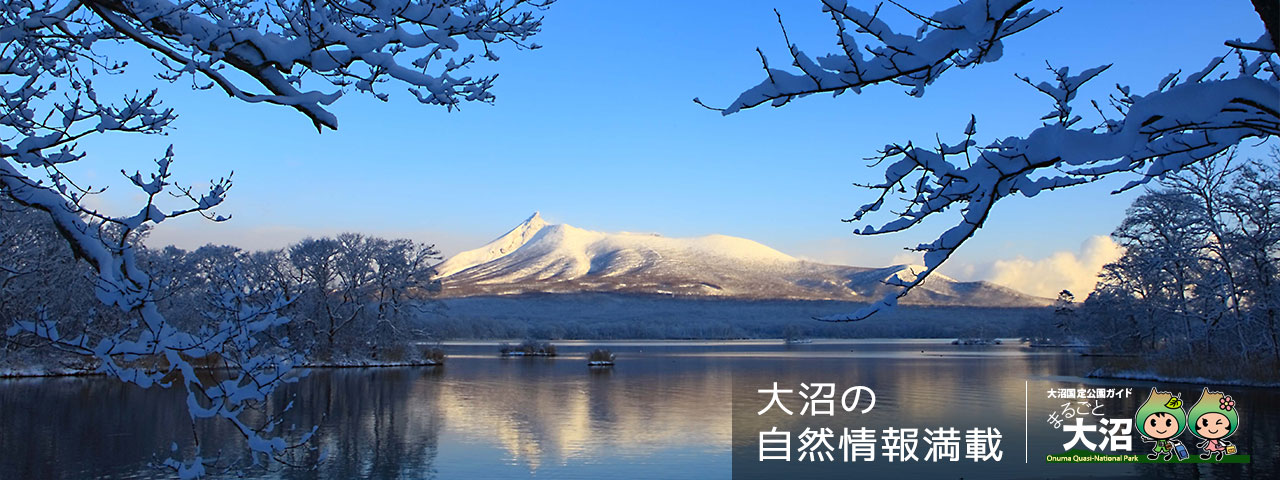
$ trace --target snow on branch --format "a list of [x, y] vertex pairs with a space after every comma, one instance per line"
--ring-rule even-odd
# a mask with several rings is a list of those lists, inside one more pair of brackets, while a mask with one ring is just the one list
[[[880, 18], [882, 3], [870, 12], [853, 7], [841, 0], [823, 0], [823, 11], [829, 14], [837, 30], [838, 53], [818, 57], [816, 61], [787, 39], [792, 66], [800, 70], [796, 73], [771, 67], [767, 57], [757, 48], [767, 78], [756, 86], [746, 90], [727, 107], [718, 110], [727, 115], [768, 102], [775, 107], [783, 106], [794, 99], [817, 93], [843, 94], [846, 90], [858, 94], [864, 87], [885, 83], [908, 87], [908, 94], [917, 97], [924, 95], [925, 88], [952, 66], [962, 68], [997, 60], [1002, 56], [1004, 38], [1024, 30], [1052, 15], [1054, 11], [1022, 9], [1031, 0], [993, 0], [985, 2], [966, 2], [926, 16], [902, 7], [921, 23], [913, 36], [896, 31]], [[859, 45], [859, 34], [871, 42], [867, 45]]]
[[[884, 171], [884, 181], [862, 186], [878, 193], [877, 199], [858, 208], [847, 222], [857, 222], [893, 203], [891, 219], [854, 229], [860, 236], [904, 231], [933, 216], [946, 217], [952, 226], [935, 239], [912, 248], [924, 253], [925, 269], [910, 280], [896, 280], [897, 291], [855, 313], [823, 318], [828, 321], [857, 321], [893, 306], [914, 287], [920, 285], [983, 225], [997, 201], [1015, 193], [1030, 197], [1044, 191], [1084, 184], [1119, 173], [1135, 177], [1119, 190], [1130, 189], [1223, 153], [1246, 139], [1280, 135], [1280, 80], [1277, 76], [1277, 55], [1267, 35], [1255, 42], [1229, 42], [1230, 55], [1211, 59], [1205, 68], [1182, 79], [1181, 72], [1169, 75], [1146, 94], [1135, 94], [1130, 87], [1118, 85], [1107, 110], [1092, 102], [1102, 121], [1092, 127], [1075, 127], [1082, 118], [1071, 110], [1078, 89], [1110, 67], [1102, 65], [1073, 75], [1069, 69], [1049, 67], [1053, 79], [1038, 83], [1027, 77], [1018, 77], [1052, 99], [1053, 110], [1040, 119], [1043, 124], [1024, 135], [1009, 137], [980, 147], [975, 140], [977, 117], [971, 117], [958, 143], [921, 147], [912, 142], [888, 144], [870, 159]], [[871, 13], [854, 10], [841, 3], [824, 2], [827, 10], [838, 13], [885, 43], [866, 60], [850, 51], [851, 40], [840, 27], [839, 45], [845, 53], [829, 57], [818, 69], [792, 45], [798, 74], [768, 69], [768, 80], [746, 91], [724, 112], [728, 114], [772, 100], [775, 106], [811, 93], [858, 87], [886, 81], [911, 86], [915, 96], [946, 67], [945, 60], [956, 54], [955, 66], [965, 66], [999, 57], [998, 39], [1030, 26], [1050, 13], [1016, 11], [1028, 2], [993, 2], [969, 1], [927, 17], [916, 15], [923, 24], [915, 38], [894, 34]]]

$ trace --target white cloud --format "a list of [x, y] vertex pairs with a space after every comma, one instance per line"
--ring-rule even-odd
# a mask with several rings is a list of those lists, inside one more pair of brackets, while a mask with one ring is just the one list
[[993, 263], [988, 281], [1009, 287], [1029, 294], [1053, 298], [1063, 289], [1069, 290], [1079, 299], [1085, 298], [1093, 289], [1097, 281], [1097, 275], [1105, 264], [1115, 261], [1123, 254], [1123, 248], [1106, 236], [1098, 235], [1086, 240], [1078, 252], [1064, 251], [1055, 252], [1047, 257], [1033, 260], [1020, 256], [1011, 260], [998, 260]]
[[890, 265], [924, 265], [922, 253], [912, 251], [914, 252], [902, 252], [893, 256], [890, 261]]

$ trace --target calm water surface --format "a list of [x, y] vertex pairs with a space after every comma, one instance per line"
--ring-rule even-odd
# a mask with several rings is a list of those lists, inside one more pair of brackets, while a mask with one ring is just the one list
[[[759, 410], [764, 404], [756, 389], [819, 382], [870, 386], [878, 398], [871, 413], [823, 420], [827, 427], [953, 427], [996, 426], [1004, 433], [1000, 463], [831, 465], [835, 472], [880, 477], [908, 474], [942, 478], [1146, 477], [1275, 478], [1280, 449], [1280, 390], [1225, 387], [1239, 402], [1243, 427], [1231, 439], [1254, 458], [1251, 465], [1046, 465], [1043, 455], [1062, 452], [1063, 434], [1043, 426], [1056, 401], [1044, 397], [1049, 388], [1133, 388], [1137, 397], [1106, 404], [1110, 412], [1133, 412], [1154, 382], [1081, 379], [1078, 374], [1091, 370], [1090, 359], [1066, 351], [1019, 346], [959, 347], [935, 340], [860, 340], [786, 346], [776, 341], [710, 342], [614, 342], [607, 345], [619, 356], [616, 368], [588, 369], [584, 355], [600, 343], [559, 342], [560, 358], [498, 358], [494, 343], [456, 343], [445, 345], [451, 356], [443, 368], [319, 369], [283, 394], [297, 395], [290, 423], [320, 426], [317, 444], [328, 456], [316, 470], [278, 469], [253, 475], [280, 478], [730, 478], [736, 401], [740, 411]], [[0, 478], [166, 478], [169, 473], [147, 466], [167, 454], [174, 443], [186, 451], [192, 447], [191, 428], [177, 392], [140, 389], [102, 378], [0, 379]], [[231, 460], [244, 450], [236, 434], [217, 423], [200, 428], [205, 455]], [[1183, 393], [1189, 402], [1198, 397], [1197, 385], [1157, 384]], [[768, 429], [765, 425], [738, 417], [738, 429]], [[738, 440], [736, 448], [755, 449], [753, 437]], [[1147, 453], [1135, 438], [1135, 452]]]

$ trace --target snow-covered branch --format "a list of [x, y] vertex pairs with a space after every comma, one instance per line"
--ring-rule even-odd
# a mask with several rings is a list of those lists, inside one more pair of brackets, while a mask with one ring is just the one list
[[[167, 78], [176, 79], [187, 73], [205, 77], [229, 95], [244, 101], [287, 105], [310, 117], [317, 127], [337, 128], [337, 119], [327, 108], [348, 85], [386, 101], [388, 96], [374, 88], [390, 79], [403, 82], [420, 102], [455, 108], [463, 101], [492, 101], [492, 76], [475, 78], [455, 74], [475, 62], [475, 54], [462, 54], [460, 38], [477, 42], [487, 60], [499, 59], [491, 46], [508, 40], [519, 48], [537, 48], [527, 40], [541, 29], [541, 19], [532, 12], [551, 3], [526, 0], [471, 2], [452, 0], [371, 2], [357, 1], [288, 1], [265, 3], [243, 0], [175, 4], [165, 0], [91, 0], [83, 2], [114, 30], [156, 52], [169, 71]], [[302, 91], [298, 88], [307, 74], [316, 74], [340, 89]], [[248, 75], [257, 93], [221, 72], [224, 65]]]
[[[1134, 176], [1121, 190], [1129, 189], [1223, 153], [1246, 139], [1280, 135], [1280, 80], [1277, 76], [1277, 55], [1265, 36], [1245, 49], [1235, 45], [1229, 55], [1212, 59], [1205, 68], [1180, 80], [1180, 74], [1169, 75], [1149, 92], [1141, 95], [1122, 85], [1110, 100], [1110, 115], [1094, 101], [1093, 108], [1103, 117], [1096, 127], [1075, 127], [1081, 118], [1071, 106], [1079, 86], [1105, 72], [1107, 65], [1073, 75], [1068, 68], [1050, 68], [1054, 80], [1037, 83], [1026, 77], [1019, 77], [1052, 99], [1053, 110], [1040, 119], [1045, 123], [1022, 136], [1012, 136], [980, 147], [975, 140], [977, 117], [971, 117], [958, 143], [923, 147], [910, 142], [887, 144], [872, 160], [885, 171], [883, 181], [864, 186], [878, 193], [876, 200], [861, 206], [846, 222], [856, 222], [892, 203], [893, 219], [855, 229], [856, 234], [872, 235], [906, 230], [935, 215], [949, 218], [953, 225], [933, 241], [913, 247], [924, 254], [926, 268], [912, 279], [895, 281], [900, 290], [852, 314], [823, 318], [830, 321], [857, 321], [891, 306], [928, 277], [983, 225], [996, 202], [1014, 193], [1029, 197], [1044, 191], [1088, 183], [1114, 174]], [[878, 38], [885, 46], [870, 50], [871, 60], [848, 52], [853, 40], [841, 26], [839, 44], [844, 53], [826, 57], [817, 69], [794, 45], [791, 49], [799, 75], [770, 69], [766, 81], [744, 92], [724, 113], [731, 113], [772, 100], [775, 106], [808, 94], [870, 85], [861, 78], [892, 78], [892, 82], [909, 86], [916, 97], [949, 64], [941, 62], [958, 55], [952, 64], [961, 67], [999, 58], [999, 39], [1023, 29], [1047, 16], [1047, 12], [1018, 11], [1028, 2], [969, 1], [926, 17], [917, 16], [923, 24], [915, 38], [894, 34], [871, 13], [824, 1], [826, 11], [857, 11], [845, 17], [858, 24], [859, 32]], [[868, 77], [867, 71], [889, 72]]]
[[[728, 106], [718, 110], [727, 115], [768, 102], [778, 108], [795, 99], [817, 93], [843, 94], [846, 90], [858, 94], [865, 86], [887, 83], [908, 87], [909, 95], [921, 97], [926, 88], [952, 66], [962, 68], [998, 60], [1003, 54], [1003, 39], [1028, 28], [1052, 15], [1054, 11], [1023, 9], [1031, 0], [997, 0], [963, 3], [926, 16], [907, 10], [921, 23], [913, 35], [896, 31], [880, 18], [882, 3], [870, 12], [854, 7], [842, 0], [822, 0], [824, 12], [829, 13], [837, 31], [838, 53], [821, 56], [814, 60], [796, 45], [787, 40], [792, 66], [798, 69], [798, 73], [771, 67], [766, 56], [759, 52], [767, 78], [756, 86], [746, 90]], [[858, 33], [870, 39], [869, 45], [860, 45]]]

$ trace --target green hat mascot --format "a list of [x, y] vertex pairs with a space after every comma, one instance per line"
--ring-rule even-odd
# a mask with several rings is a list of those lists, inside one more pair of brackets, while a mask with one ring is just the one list
[[[1138, 410], [1135, 416], [1135, 422], [1138, 432], [1145, 437], [1145, 441], [1155, 443], [1151, 454], [1147, 455], [1148, 459], [1154, 460], [1163, 456], [1166, 461], [1175, 455], [1174, 449], [1181, 446], [1181, 442], [1174, 440], [1186, 427], [1187, 418], [1180, 398], [1175, 396], [1170, 392], [1160, 392], [1153, 387], [1149, 397], [1146, 401]], [[1187, 455], [1178, 455], [1180, 460]]]

